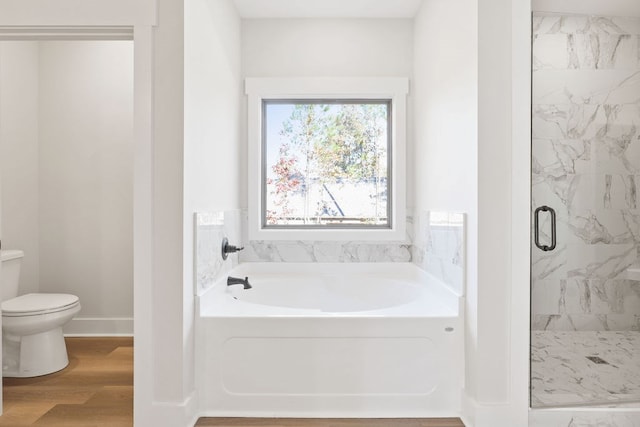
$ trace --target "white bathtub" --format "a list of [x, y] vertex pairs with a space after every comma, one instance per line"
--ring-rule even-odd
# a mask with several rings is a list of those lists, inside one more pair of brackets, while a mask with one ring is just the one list
[[326, 264], [322, 263], [247, 263], [239, 266], [228, 275], [248, 278], [253, 288], [245, 290], [242, 285], [226, 286], [226, 276], [198, 298], [198, 310], [196, 348], [197, 385], [201, 416], [345, 417], [434, 417], [459, 415], [463, 373], [463, 337], [460, 298], [431, 276], [411, 264], [393, 263]]

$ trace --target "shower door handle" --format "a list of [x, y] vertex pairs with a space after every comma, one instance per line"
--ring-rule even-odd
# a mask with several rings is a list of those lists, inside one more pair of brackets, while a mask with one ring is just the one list
[[[556, 245], [556, 214], [554, 209], [550, 207], [546, 206], [541, 206], [536, 209], [534, 215], [534, 238], [536, 246], [543, 251], [551, 251], [555, 249]], [[541, 245], [539, 237], [539, 216], [540, 212], [549, 212], [551, 217], [551, 245]]]

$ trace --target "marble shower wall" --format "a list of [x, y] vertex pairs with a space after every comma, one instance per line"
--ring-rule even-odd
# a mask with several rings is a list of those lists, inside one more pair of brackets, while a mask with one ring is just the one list
[[194, 294], [199, 295], [211, 286], [221, 277], [238, 264], [238, 254], [230, 254], [226, 260], [221, 259], [222, 239], [227, 236], [231, 245], [241, 246], [240, 237], [240, 210], [228, 211], [204, 212], [194, 214], [195, 252], [195, 273]]
[[[640, 262], [640, 201], [637, 196], [640, 185], [640, 19], [585, 16], [534, 15], [532, 178], [532, 207], [551, 205], [557, 212], [557, 249], [546, 253], [532, 246], [532, 329], [563, 330], [640, 330], [640, 282], [626, 279], [626, 268]], [[542, 241], [548, 241], [549, 216], [543, 213], [540, 226]]]
[[440, 279], [460, 295], [464, 295], [465, 271], [465, 217], [463, 213], [423, 211], [416, 216], [414, 223], [414, 243], [412, 247], [413, 261], [416, 265]]

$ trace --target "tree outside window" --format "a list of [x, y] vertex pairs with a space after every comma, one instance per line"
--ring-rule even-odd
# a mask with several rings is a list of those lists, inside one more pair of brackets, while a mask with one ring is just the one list
[[387, 100], [263, 100], [263, 178], [265, 183], [263, 221], [265, 227], [284, 226], [339, 227], [343, 225], [368, 227], [389, 226], [390, 155], [390, 116], [391, 102]]

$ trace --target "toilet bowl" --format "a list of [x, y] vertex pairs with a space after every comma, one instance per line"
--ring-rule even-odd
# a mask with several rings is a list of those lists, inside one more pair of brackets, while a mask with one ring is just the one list
[[2, 302], [2, 321], [3, 343], [2, 360], [4, 377], [30, 377], [43, 375], [59, 371], [68, 365], [68, 358], [62, 328], [67, 323], [80, 311], [80, 304], [77, 296], [65, 294], [27, 294]]
[[3, 377], [31, 377], [49, 374], [60, 370], [68, 365], [68, 358], [62, 329], [81, 309], [78, 297], [70, 294], [34, 293], [11, 297], [11, 295], [17, 294], [17, 280], [19, 276], [19, 265], [24, 253], [15, 251], [0, 251], [0, 259], [2, 263], [2, 289], [3, 301], [1, 305], [2, 313], [2, 358]]

